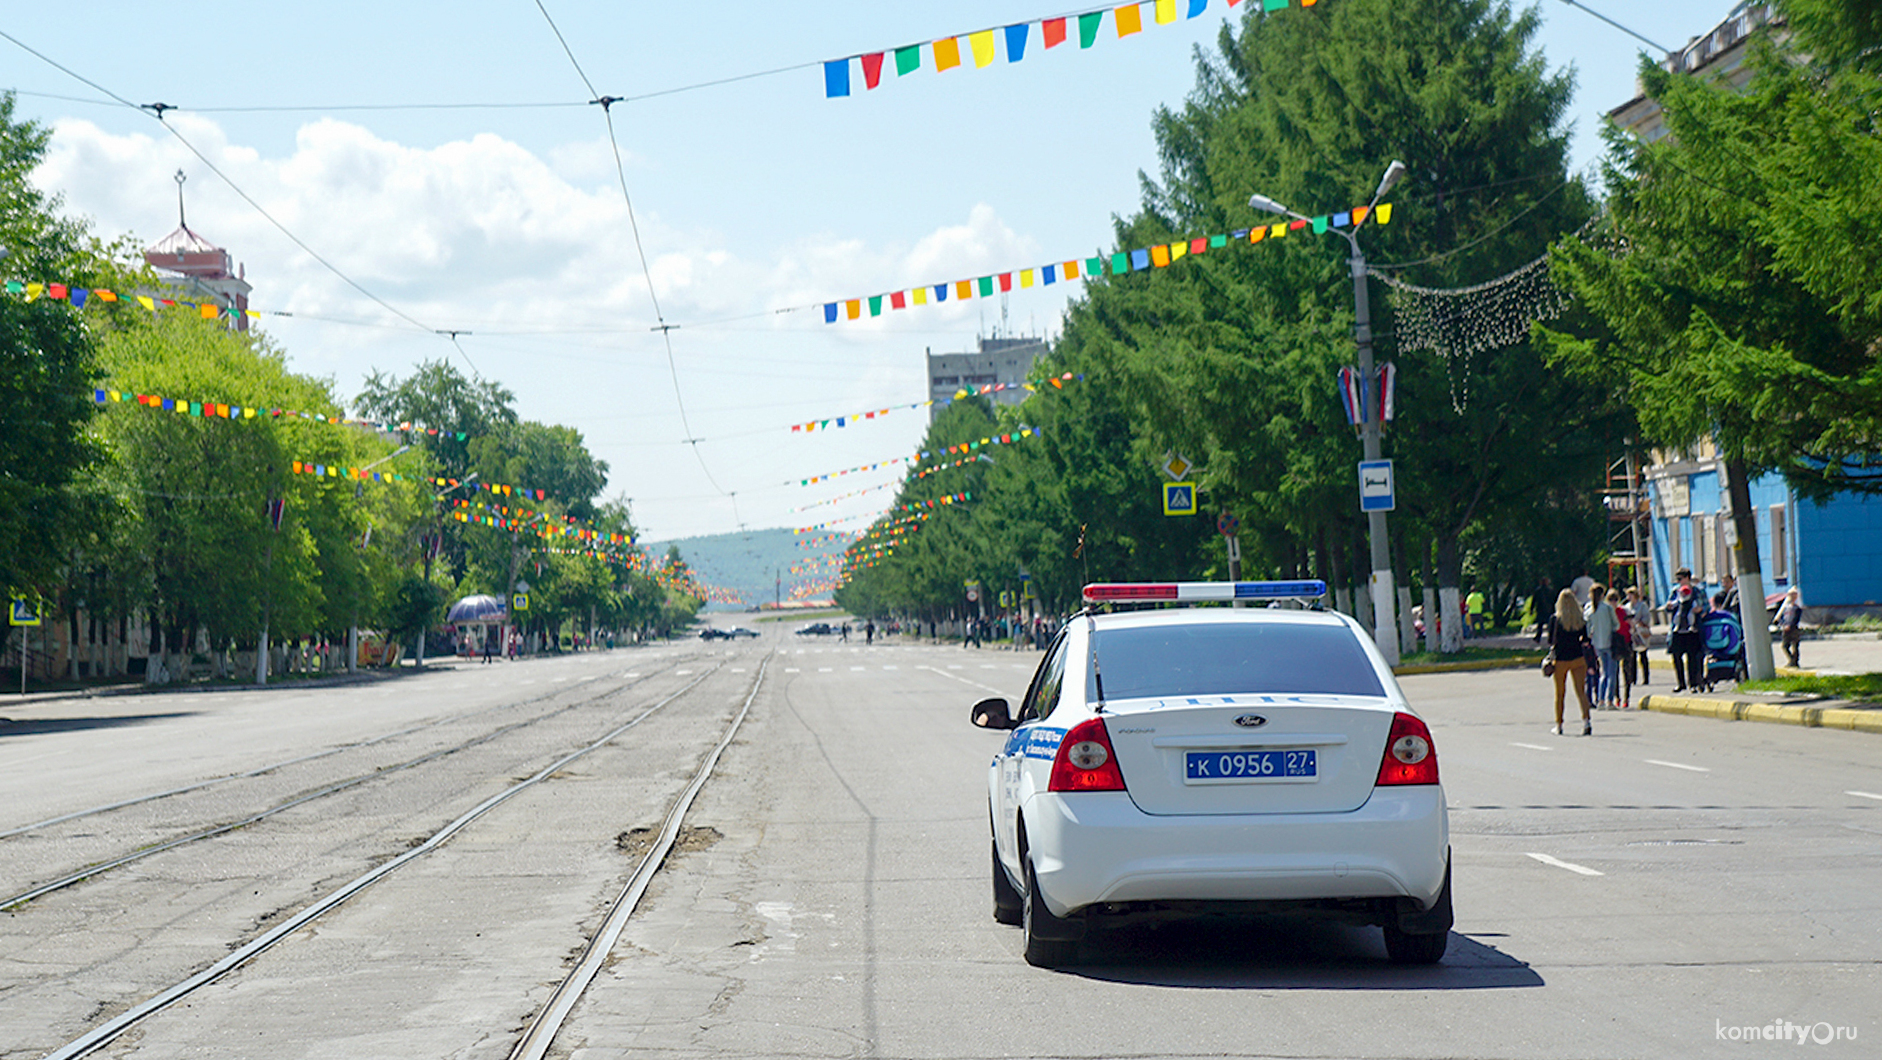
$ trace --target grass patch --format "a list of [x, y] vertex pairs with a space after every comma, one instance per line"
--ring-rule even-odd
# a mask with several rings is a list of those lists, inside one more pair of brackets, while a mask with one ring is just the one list
[[1818, 632], [1825, 634], [1850, 633], [1873, 633], [1882, 632], [1882, 618], [1868, 614], [1852, 615], [1836, 625], [1819, 628]]
[[1483, 648], [1467, 647], [1456, 653], [1422, 652], [1403, 654], [1400, 660], [1401, 665], [1420, 665], [1442, 663], [1502, 661], [1513, 659], [1538, 658], [1547, 652], [1546, 645], [1530, 649]]
[[847, 616], [848, 612], [841, 609], [825, 609], [812, 611], [795, 611], [767, 614], [752, 620], [753, 624], [787, 621], [805, 621], [826, 620], [842, 616]]
[[1780, 677], [1769, 680], [1741, 682], [1738, 687], [1750, 691], [1768, 691], [1820, 695], [1829, 698], [1866, 702], [1882, 701], [1882, 672], [1853, 675], [1829, 675], [1806, 677]]

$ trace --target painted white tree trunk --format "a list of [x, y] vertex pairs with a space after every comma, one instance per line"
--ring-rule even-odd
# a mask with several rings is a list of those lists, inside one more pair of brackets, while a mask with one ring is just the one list
[[[1439, 590], [1439, 602], [1438, 615], [1441, 619], [1440, 652], [1447, 654], [1460, 652], [1463, 646], [1459, 589], [1455, 586], [1441, 586]], [[1428, 627], [1434, 617], [1428, 614], [1426, 618]]]

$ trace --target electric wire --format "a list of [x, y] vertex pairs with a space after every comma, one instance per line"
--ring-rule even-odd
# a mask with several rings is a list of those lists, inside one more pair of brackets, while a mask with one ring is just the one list
[[284, 225], [218, 167], [191, 142], [163, 119], [164, 110], [172, 109], [163, 104], [138, 105], [32, 47], [6, 31], [0, 29], [0, 36], [54, 68], [110, 97], [128, 109], [150, 114], [174, 138], [251, 207], [293, 243], [339, 279], [378, 305], [423, 331], [435, 331], [374, 293], [337, 267]]
[[699, 439], [693, 433], [686, 410], [671, 339], [671, 332], [675, 326], [666, 321], [659, 302], [625, 174], [624, 164], [616, 131], [612, 121], [611, 106], [617, 99], [597, 92], [542, 0], [535, 0], [537, 6], [563, 48], [578, 76], [594, 97], [592, 102], [602, 107], [620, 188], [623, 194], [637, 254], [642, 267], [642, 273], [663, 341], [682, 426], [697, 462], [708, 482], [724, 496], [727, 491], [716, 481], [698, 448]]

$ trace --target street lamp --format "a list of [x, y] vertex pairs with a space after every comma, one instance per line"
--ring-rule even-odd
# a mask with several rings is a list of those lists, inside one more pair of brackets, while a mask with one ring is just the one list
[[[1395, 609], [1396, 590], [1390, 559], [1386, 512], [1377, 509], [1368, 511], [1375, 643], [1389, 664], [1397, 664], [1400, 655]], [[1347, 240], [1351, 251], [1349, 261], [1355, 296], [1355, 337], [1359, 377], [1368, 387], [1373, 383], [1375, 371], [1372, 342], [1366, 260], [1355, 235], [1364, 218], [1352, 225], [1352, 231], [1327, 226]], [[1365, 461], [1369, 463], [1381, 460], [1381, 426], [1376, 407], [1362, 410], [1362, 447]], [[1370, 218], [1376, 205], [1403, 177], [1407, 167], [1397, 159], [1389, 164], [1365, 213]], [[1251, 208], [1304, 220], [1310, 220], [1265, 195], [1255, 194], [1248, 199]]]

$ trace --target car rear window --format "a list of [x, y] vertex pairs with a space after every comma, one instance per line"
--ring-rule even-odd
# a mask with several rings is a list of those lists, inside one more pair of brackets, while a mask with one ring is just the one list
[[[1097, 631], [1093, 641], [1107, 699], [1247, 693], [1306, 693], [1381, 696], [1385, 694], [1369, 657], [1351, 631], [1343, 625], [1252, 623], [1163, 625]], [[1096, 699], [1095, 680], [1087, 674], [1088, 697]]]

